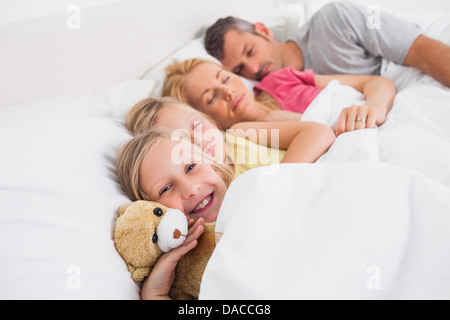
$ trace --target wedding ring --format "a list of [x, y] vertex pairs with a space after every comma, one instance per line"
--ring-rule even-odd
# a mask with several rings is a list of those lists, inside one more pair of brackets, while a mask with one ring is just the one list
[[366, 122], [366, 119], [360, 118], [358, 118], [354, 121], [357, 122], [359, 121]]

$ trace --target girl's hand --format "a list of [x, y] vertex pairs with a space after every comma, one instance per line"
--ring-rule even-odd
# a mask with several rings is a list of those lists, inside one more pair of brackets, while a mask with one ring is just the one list
[[204, 229], [203, 225], [205, 220], [201, 218], [194, 223], [193, 219], [189, 219], [189, 225], [193, 225], [189, 229], [188, 235], [184, 244], [178, 248], [174, 249], [169, 252], [164, 254], [160, 257], [142, 286], [141, 293], [141, 299], [146, 300], [157, 300], [170, 299], [169, 292], [174, 280], [176, 267], [182, 256], [183, 256], [196, 247], [198, 238], [203, 234]]
[[363, 129], [370, 128], [375, 128], [375, 125], [381, 125], [385, 122], [387, 113], [385, 109], [380, 107], [367, 105], [361, 106], [354, 105], [354, 106], [347, 108], [343, 109], [340, 115], [335, 131], [336, 137], [346, 132]]

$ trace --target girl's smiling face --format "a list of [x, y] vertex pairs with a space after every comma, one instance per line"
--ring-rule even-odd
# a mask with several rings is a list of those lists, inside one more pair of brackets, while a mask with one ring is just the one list
[[142, 190], [153, 200], [171, 208], [178, 209], [185, 213], [187, 217], [196, 219], [203, 217], [206, 222], [211, 222], [216, 221], [219, 210], [225, 196], [227, 189], [225, 183], [218, 173], [208, 164], [203, 159], [201, 151], [195, 148], [192, 148], [192, 144], [186, 142], [172, 141], [168, 139], [162, 139], [148, 150], [144, 157], [139, 173], [139, 179]]
[[156, 124], [167, 128], [173, 132], [174, 137], [187, 136], [191, 138], [192, 143], [201, 148], [204, 152], [213, 157], [219, 162], [225, 163], [226, 159], [226, 148], [223, 135], [216, 125], [211, 122], [200, 113], [194, 109], [188, 106], [168, 105], [160, 112]]

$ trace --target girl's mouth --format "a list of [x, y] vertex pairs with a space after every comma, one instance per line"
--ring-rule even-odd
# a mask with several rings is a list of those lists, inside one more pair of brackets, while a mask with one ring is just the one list
[[208, 196], [195, 207], [191, 214], [199, 214], [203, 213], [211, 207], [214, 201], [214, 192]]

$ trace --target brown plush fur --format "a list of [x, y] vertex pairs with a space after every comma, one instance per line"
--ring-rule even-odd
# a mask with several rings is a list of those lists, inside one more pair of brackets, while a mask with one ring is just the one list
[[[169, 209], [155, 202], [143, 201], [138, 201], [128, 205], [122, 206], [119, 210], [119, 217], [116, 223], [114, 239], [116, 249], [125, 261], [134, 281], [143, 281], [150, 273], [151, 269], [159, 258], [163, 253], [159, 247], [151, 241], [152, 237], [161, 221], [162, 217], [157, 217], [153, 214], [153, 210], [158, 207], [162, 209], [165, 214]], [[209, 250], [194, 250], [182, 257], [177, 266], [175, 279], [172, 287], [170, 291], [170, 295], [173, 299], [182, 300], [198, 299], [202, 276], [213, 250], [213, 246], [205, 245], [212, 248]], [[214, 233], [215, 223], [205, 224], [205, 234], [210, 232]], [[199, 245], [203, 238], [208, 238], [202, 236], [199, 240]]]
[[[171, 289], [170, 295], [173, 299], [180, 300], [197, 300], [199, 294], [202, 277], [207, 264], [212, 254], [212, 250], [209, 252], [197, 252], [195, 249], [186, 255], [179, 261], [176, 271], [176, 277]], [[210, 232], [214, 233], [215, 223], [204, 224], [205, 228], [204, 234]], [[199, 243], [203, 240], [200, 237]]]

